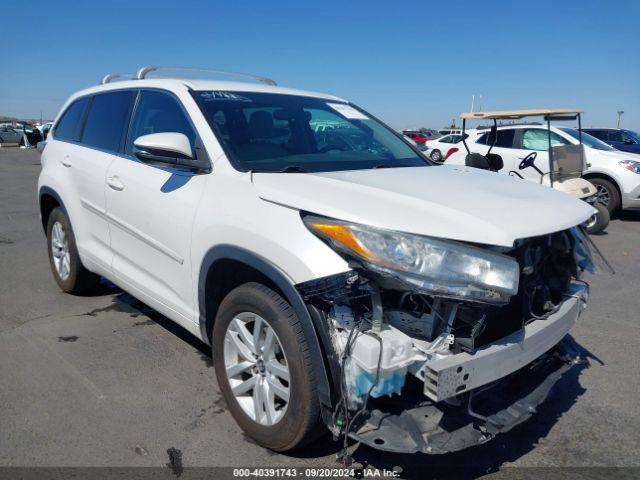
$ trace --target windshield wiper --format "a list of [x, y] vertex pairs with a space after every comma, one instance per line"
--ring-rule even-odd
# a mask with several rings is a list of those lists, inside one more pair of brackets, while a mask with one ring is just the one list
[[253, 173], [308, 173], [307, 170], [300, 166], [295, 165], [291, 165], [279, 170], [275, 169], [265, 169], [253, 168], [249, 170]]
[[294, 165], [290, 165], [279, 172], [284, 173], [307, 173], [306, 169], [300, 166]]
[[373, 169], [379, 169], [390, 168], [394, 168], [398, 166], [400, 165], [398, 165], [381, 164], [373, 167]]

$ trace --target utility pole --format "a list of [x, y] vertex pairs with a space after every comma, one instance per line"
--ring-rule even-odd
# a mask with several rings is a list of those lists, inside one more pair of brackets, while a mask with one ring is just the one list
[[620, 127], [621, 119], [621, 117], [624, 112], [625, 111], [617, 111], [617, 129], [621, 128]]

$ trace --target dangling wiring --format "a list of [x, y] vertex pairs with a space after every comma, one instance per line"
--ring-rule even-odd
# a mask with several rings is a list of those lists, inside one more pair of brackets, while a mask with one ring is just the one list
[[[369, 399], [373, 390], [379, 382], [383, 350], [383, 343], [381, 338], [373, 332], [370, 331], [362, 333], [361, 328], [363, 321], [361, 318], [354, 326], [348, 336], [345, 348], [341, 357], [341, 397], [334, 411], [333, 418], [333, 424], [340, 427], [338, 439], [342, 436], [343, 445], [341, 451], [336, 454], [336, 460], [349, 467], [352, 463], [352, 459], [348, 452], [348, 439], [349, 433], [353, 425], [357, 425], [356, 421], [367, 409]], [[357, 337], [362, 334], [371, 336], [379, 342], [380, 348], [376, 370], [375, 378], [364, 397], [362, 405], [352, 417], [349, 407], [348, 394], [348, 388], [346, 376], [347, 361], [351, 353], [351, 349]]]

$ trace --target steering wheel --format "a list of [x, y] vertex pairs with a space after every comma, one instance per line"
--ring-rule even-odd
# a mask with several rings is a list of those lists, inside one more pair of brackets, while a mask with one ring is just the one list
[[531, 152], [531, 153], [524, 157], [522, 160], [519, 165], [519, 169], [522, 170], [529, 167], [533, 166], [534, 163], [537, 156], [537, 152]]
[[319, 153], [326, 153], [332, 150], [344, 151], [344, 149], [335, 145], [331, 144], [323, 147], [318, 150]]

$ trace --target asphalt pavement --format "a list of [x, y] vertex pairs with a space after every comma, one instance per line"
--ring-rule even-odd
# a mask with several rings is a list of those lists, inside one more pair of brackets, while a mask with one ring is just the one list
[[[40, 168], [37, 151], [6, 147], [0, 149], [0, 466], [165, 466], [169, 461], [168, 450], [180, 453], [183, 466], [335, 467], [336, 445], [327, 437], [295, 454], [279, 454], [260, 448], [243, 434], [229, 414], [216, 383], [208, 348], [182, 329], [126, 293], [106, 283], [88, 297], [62, 294], [51, 276], [36, 200], [36, 183]], [[589, 467], [640, 466], [640, 213], [626, 213], [612, 221], [606, 234], [593, 238], [616, 270], [616, 275], [599, 274], [588, 279], [592, 286], [591, 303], [571, 334], [590, 360], [590, 366], [563, 379], [531, 420], [477, 448], [442, 456], [385, 454], [353, 443], [351, 447], [355, 461], [379, 468], [400, 467], [403, 477], [417, 478], [443, 467], [469, 467], [475, 476], [507, 467]]]

